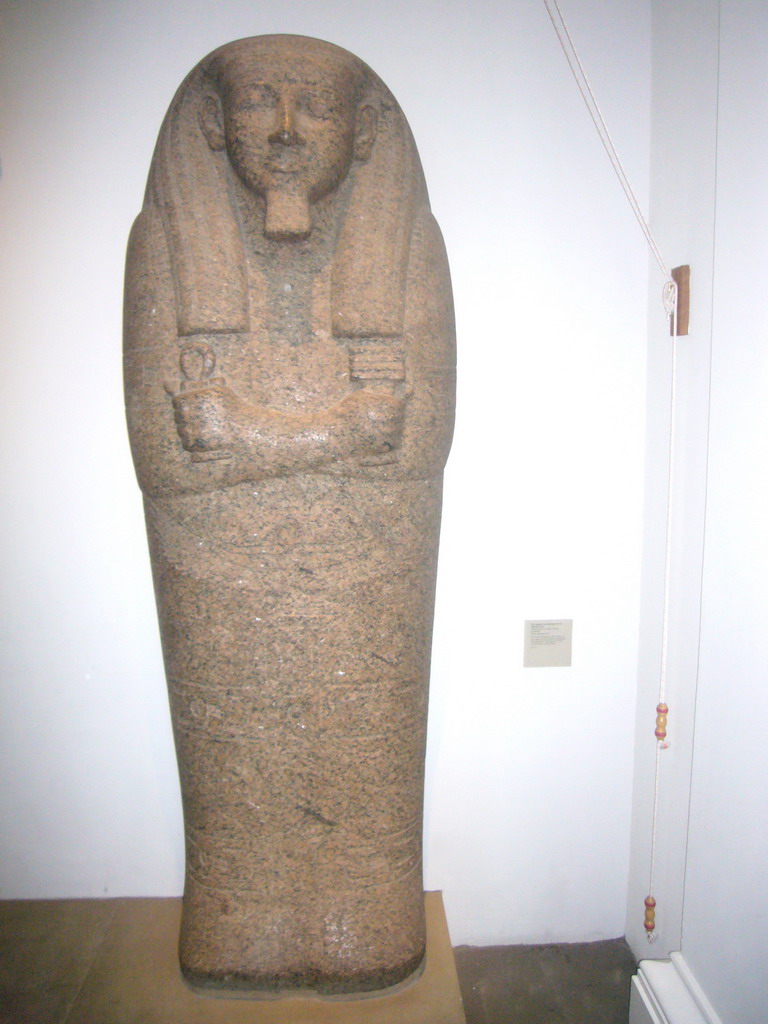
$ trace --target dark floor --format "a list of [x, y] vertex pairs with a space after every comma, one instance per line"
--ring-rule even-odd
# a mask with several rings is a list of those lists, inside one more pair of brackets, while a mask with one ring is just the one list
[[[0, 901], [0, 1024], [213, 1024], [220, 1021], [250, 1024], [255, 1018], [241, 1000], [227, 1012], [223, 1000], [204, 1000], [202, 1010], [179, 984], [175, 951], [180, 901], [174, 900]], [[429, 894], [428, 913], [432, 970], [424, 978], [434, 995], [428, 999], [430, 1014], [406, 1002], [393, 1004], [394, 1024], [431, 1021], [453, 1022], [462, 1018], [457, 976], [468, 1024], [627, 1024], [631, 976], [636, 966], [624, 940], [583, 944], [455, 948], [453, 958], [439, 894]], [[392, 1013], [384, 1007], [383, 1017], [388, 1023]], [[383, 1019], [372, 1012], [370, 1019]]]
[[454, 950], [467, 1024], [628, 1024], [630, 980], [636, 969], [634, 957], [624, 939], [592, 943], [525, 946], [458, 947]]

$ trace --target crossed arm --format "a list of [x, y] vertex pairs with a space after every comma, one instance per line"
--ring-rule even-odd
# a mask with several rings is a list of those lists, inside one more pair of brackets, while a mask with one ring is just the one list
[[177, 432], [186, 451], [208, 459], [230, 460], [240, 468], [230, 470], [245, 480], [249, 476], [275, 475], [300, 468], [307, 469], [338, 461], [380, 454], [397, 447], [401, 438], [406, 400], [382, 391], [364, 388], [350, 393], [327, 409], [307, 415], [282, 412], [252, 403], [238, 395], [224, 383], [215, 383], [176, 394], [172, 400]]

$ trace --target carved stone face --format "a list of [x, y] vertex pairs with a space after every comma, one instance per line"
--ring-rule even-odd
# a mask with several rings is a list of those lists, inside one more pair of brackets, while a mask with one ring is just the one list
[[338, 74], [326, 77], [323, 82], [299, 79], [287, 69], [264, 76], [264, 81], [237, 81], [227, 92], [224, 102], [224, 123], [226, 146], [232, 166], [246, 186], [262, 195], [273, 189], [297, 189], [314, 202], [332, 191], [346, 175], [354, 157], [355, 111], [353, 83], [349, 81], [350, 75]]
[[267, 234], [280, 239], [307, 235], [310, 229], [309, 205], [328, 195], [344, 180], [355, 158], [366, 159], [373, 141], [376, 121], [370, 108], [358, 109], [359, 80], [354, 71], [327, 57], [313, 60], [283, 53], [254, 62], [226, 68], [220, 85], [221, 115], [216, 112], [215, 128], [209, 111], [206, 133], [213, 148], [226, 148], [231, 165], [247, 189], [267, 199]]

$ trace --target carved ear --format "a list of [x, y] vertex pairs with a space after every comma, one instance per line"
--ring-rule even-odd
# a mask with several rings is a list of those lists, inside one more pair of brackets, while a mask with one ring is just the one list
[[198, 115], [198, 120], [201, 128], [211, 150], [218, 151], [225, 148], [225, 136], [220, 105], [218, 99], [212, 95], [208, 94], [203, 97], [201, 106]]
[[374, 107], [367, 105], [363, 105], [358, 110], [355, 143], [355, 156], [357, 160], [365, 161], [369, 159], [376, 137], [378, 115]]

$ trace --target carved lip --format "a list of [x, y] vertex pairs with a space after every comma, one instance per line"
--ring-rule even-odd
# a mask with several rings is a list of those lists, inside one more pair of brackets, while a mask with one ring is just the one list
[[269, 164], [269, 172], [285, 176], [290, 175], [295, 175], [300, 172], [301, 168], [282, 165], [280, 164]]
[[282, 151], [272, 152], [269, 156], [267, 163], [269, 170], [281, 174], [297, 173], [305, 167], [306, 162], [303, 158], [303, 154], [293, 148], [289, 148]]

